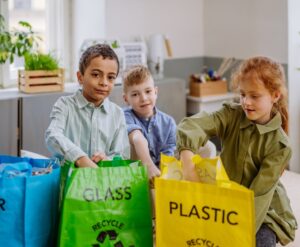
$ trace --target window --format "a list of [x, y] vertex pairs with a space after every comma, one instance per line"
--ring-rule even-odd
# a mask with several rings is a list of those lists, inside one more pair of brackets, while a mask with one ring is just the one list
[[[32, 26], [33, 31], [42, 39], [39, 43], [39, 50], [42, 52], [51, 52], [57, 57], [61, 65], [62, 66], [67, 69], [71, 66], [69, 64], [70, 44], [68, 46], [70, 29], [68, 27], [69, 23], [64, 12], [69, 9], [69, 3], [72, 0], [63, 0], [65, 1], [57, 0], [0, 0], [0, 13], [6, 18], [9, 29], [18, 28], [18, 21], [24, 21], [29, 22]], [[17, 86], [17, 71], [24, 67], [24, 63], [23, 58], [18, 58], [16, 56], [13, 64], [6, 63], [5, 65], [0, 65], [0, 86], [5, 87], [13, 87]]]
[[[20, 29], [18, 22], [21, 21], [25, 21], [31, 24], [34, 32], [42, 39], [39, 42], [39, 50], [45, 53], [46, 49], [45, 43], [46, 25], [46, 9], [45, 11], [46, 4], [46, 0], [9, 0], [9, 20], [8, 22], [9, 30]], [[15, 57], [14, 63], [9, 66], [10, 73], [10, 81], [15, 82], [17, 81], [18, 74], [18, 70], [24, 68], [24, 62], [23, 58]]]

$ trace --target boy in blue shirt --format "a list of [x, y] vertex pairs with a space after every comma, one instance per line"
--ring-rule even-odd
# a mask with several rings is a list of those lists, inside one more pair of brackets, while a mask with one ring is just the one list
[[102, 160], [109, 159], [116, 155], [120, 155], [125, 159], [129, 158], [130, 152], [125, 120], [122, 109], [115, 104], [109, 101], [108, 97], [112, 90], [119, 71], [119, 63], [118, 58], [114, 51], [108, 45], [98, 44], [88, 48], [82, 55], [80, 59], [77, 75], [78, 80], [82, 88], [72, 95], [59, 98], [53, 107], [50, 117], [51, 121], [46, 133], [46, 143], [48, 148], [53, 155], [61, 159], [66, 159], [74, 162], [79, 167], [97, 167], [96, 163]]
[[173, 157], [176, 146], [176, 125], [175, 121], [172, 117], [161, 111], [155, 106], [157, 98], [158, 89], [154, 84], [154, 82], [150, 72], [146, 67], [140, 65], [132, 68], [124, 75], [123, 82], [123, 95], [125, 102], [131, 107], [124, 109], [130, 145], [131, 143], [131, 158], [136, 159], [140, 159], [147, 167], [150, 180], [160, 175], [159, 165], [160, 159], [160, 152]]

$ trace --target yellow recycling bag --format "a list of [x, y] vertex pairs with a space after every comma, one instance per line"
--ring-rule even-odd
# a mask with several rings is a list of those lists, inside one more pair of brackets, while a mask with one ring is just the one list
[[210, 159], [203, 159], [197, 155], [192, 158], [201, 179], [208, 179], [207, 183], [198, 183], [178, 180], [178, 176], [170, 179], [173, 170], [177, 170], [176, 175], [182, 166], [178, 160], [177, 169], [173, 162], [172, 169], [165, 170], [168, 166], [165, 157], [162, 157], [162, 163], [166, 162], [162, 168], [162, 177], [155, 180], [156, 203], [156, 247], [167, 247], [171, 246], [182, 247], [186, 246], [225, 247], [255, 247], [255, 241], [254, 195], [252, 191], [236, 183], [229, 180], [221, 161], [220, 158]]

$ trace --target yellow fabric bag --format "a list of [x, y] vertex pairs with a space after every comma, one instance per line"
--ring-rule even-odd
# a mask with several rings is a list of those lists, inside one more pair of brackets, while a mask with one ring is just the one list
[[[175, 162], [175, 158], [167, 157], [163, 155], [161, 164], [162, 172], [162, 177], [155, 180], [156, 203], [156, 247], [168, 247], [172, 246], [181, 247], [187, 246], [224, 247], [255, 247], [254, 192], [236, 183], [229, 180], [221, 161], [220, 158], [208, 159], [203, 159], [196, 154], [193, 159], [200, 176], [206, 183], [200, 183], [178, 180], [176, 174], [175, 179], [171, 178], [172, 171], [176, 170], [175, 174], [182, 169], [179, 161]], [[170, 170], [167, 163], [171, 160], [173, 163]]]

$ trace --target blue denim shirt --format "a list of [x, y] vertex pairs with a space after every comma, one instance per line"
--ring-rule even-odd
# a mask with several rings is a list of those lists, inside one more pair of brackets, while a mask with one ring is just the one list
[[148, 120], [138, 117], [135, 113], [132, 108], [128, 108], [124, 109], [124, 112], [127, 125], [128, 134], [134, 130], [141, 130], [148, 142], [150, 155], [154, 163], [158, 166], [160, 161], [160, 153], [163, 153], [167, 155], [173, 156], [176, 146], [176, 124], [174, 119], [170, 116], [160, 111], [155, 107], [155, 114]]

